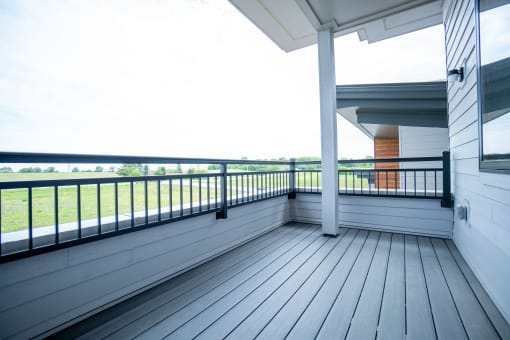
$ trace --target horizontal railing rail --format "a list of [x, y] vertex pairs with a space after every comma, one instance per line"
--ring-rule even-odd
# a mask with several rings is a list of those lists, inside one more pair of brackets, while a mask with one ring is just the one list
[[[319, 161], [253, 160], [206, 159], [124, 156], [18, 153], [0, 152], [0, 164], [118, 164], [185, 165], [204, 164], [214, 165], [208, 172], [160, 174], [133, 176], [119, 176], [83, 178], [62, 178], [29, 180], [6, 176], [0, 180], [0, 263], [149, 228], [205, 214], [215, 213], [218, 219], [227, 218], [228, 209], [280, 196], [296, 197], [296, 193], [322, 193], [322, 174]], [[442, 157], [384, 159], [339, 160], [338, 181], [340, 195], [357, 195], [442, 198], [442, 206], [451, 206], [451, 196], [449, 190], [449, 156], [446, 152]], [[443, 161], [442, 166], [419, 166], [419, 162], [436, 162]], [[408, 163], [415, 166], [409, 167], [401, 166]], [[255, 165], [259, 166], [258, 170], [251, 170]]]

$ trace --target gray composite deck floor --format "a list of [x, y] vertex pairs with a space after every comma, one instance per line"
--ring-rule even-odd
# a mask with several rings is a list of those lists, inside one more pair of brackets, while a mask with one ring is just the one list
[[60, 338], [80, 337], [85, 339], [110, 338], [114, 339], [139, 338], [158, 339], [162, 338], [239, 339], [278, 339], [282, 338], [301, 339], [400, 339], [406, 337], [412, 339], [510, 339], [510, 328], [474, 276], [451, 240], [344, 228], [337, 238], [322, 236], [319, 226], [299, 223], [290, 223], [198, 267], [92, 317], [56, 335]]

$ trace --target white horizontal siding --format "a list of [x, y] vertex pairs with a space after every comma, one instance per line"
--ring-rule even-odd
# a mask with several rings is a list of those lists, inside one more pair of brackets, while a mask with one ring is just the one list
[[[449, 145], [448, 128], [413, 127], [399, 126], [399, 155], [401, 158], [424, 157], [435, 157], [442, 156], [443, 152], [448, 150]], [[433, 172], [418, 172], [415, 174], [411, 172], [406, 175], [403, 173], [400, 174], [400, 187], [412, 191], [416, 187], [417, 190], [424, 190], [426, 184], [428, 190], [434, 191], [434, 187], [438, 191], [442, 191], [442, 173], [438, 172], [435, 176]], [[442, 168], [442, 162], [409, 162], [400, 164], [400, 168]]]
[[[344, 196], [340, 194], [338, 206], [339, 226], [359, 227], [366, 229], [380, 230], [450, 238], [452, 234], [452, 213], [451, 209], [440, 208], [440, 200], [380, 197]], [[313, 194], [298, 194], [296, 200], [291, 201], [291, 208], [293, 219], [300, 222], [321, 223], [321, 196]]]
[[448, 69], [462, 67], [463, 59], [467, 61], [465, 82], [448, 85], [449, 132], [452, 162], [452, 185], [456, 204], [468, 203], [470, 207], [468, 223], [455, 219], [453, 238], [458, 248], [468, 262], [480, 281], [508, 321], [510, 321], [510, 291], [507, 286], [510, 279], [510, 186], [505, 184], [510, 175], [499, 175], [479, 172], [479, 149], [477, 91], [475, 15], [474, 0], [454, 0], [445, 3], [446, 47]]
[[0, 265], [0, 338], [8, 337], [25, 338], [39, 334], [77, 318], [82, 318], [102, 307], [126, 298], [166, 279], [220, 254], [261, 234], [286, 223], [291, 220], [288, 200], [285, 196], [240, 207], [229, 209], [229, 218], [224, 220], [216, 220], [214, 214], [210, 214], [108, 239], [86, 244]]

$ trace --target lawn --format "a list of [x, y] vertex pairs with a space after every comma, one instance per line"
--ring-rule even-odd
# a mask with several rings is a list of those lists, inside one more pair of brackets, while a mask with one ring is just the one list
[[[14, 189], [12, 190], [2, 190], [1, 201], [1, 218], [2, 232], [7, 232], [27, 229], [28, 223], [28, 189]], [[54, 198], [54, 188], [46, 187], [44, 188], [34, 188], [32, 192], [33, 220], [33, 227], [55, 225]], [[59, 223], [77, 222], [77, 186], [68, 186], [58, 188]], [[81, 185], [81, 219], [84, 220], [97, 218], [97, 185]], [[102, 217], [115, 216], [114, 184], [100, 184], [100, 208]], [[118, 204], [119, 214], [131, 214], [130, 187], [129, 183], [118, 183]], [[143, 182], [134, 182], [133, 188], [134, 200], [134, 211], [141, 211], [145, 210], [145, 191]], [[158, 209], [157, 181], [149, 181], [147, 188], [148, 209]], [[160, 198], [162, 207], [169, 207], [170, 198], [169, 181], [162, 181], [160, 187]], [[181, 205], [180, 197], [179, 180], [173, 180], [172, 187], [172, 205], [177, 206]], [[182, 204], [188, 204], [190, 200], [190, 191], [189, 180], [183, 182], [182, 193]], [[199, 189], [194, 181], [192, 192], [193, 202], [198, 202], [199, 196]], [[207, 188], [202, 186], [201, 200], [207, 199]], [[209, 196], [214, 202], [215, 194], [213, 185], [209, 191]]]

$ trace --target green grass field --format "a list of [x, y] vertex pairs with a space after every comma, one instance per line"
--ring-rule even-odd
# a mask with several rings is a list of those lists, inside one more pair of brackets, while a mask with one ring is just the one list
[[[28, 190], [24, 189], [2, 190], [1, 204], [2, 214], [1, 218], [2, 232], [8, 232], [26, 229], [28, 224]], [[33, 220], [33, 227], [55, 225], [54, 196], [54, 188], [34, 188], [32, 192]], [[77, 222], [77, 186], [59, 187], [58, 194], [59, 216], [59, 223]], [[82, 185], [81, 190], [81, 219], [84, 220], [97, 218], [97, 185]], [[102, 217], [115, 216], [114, 189], [114, 184], [102, 184], [100, 188], [100, 208]], [[131, 214], [130, 191], [130, 183], [118, 183], [118, 204], [119, 214]], [[145, 191], [143, 182], [135, 182], [133, 186], [134, 206], [134, 211], [143, 211], [145, 207]], [[156, 181], [149, 181], [147, 187], [148, 209], [154, 209], [158, 208], [157, 185]], [[162, 181], [160, 192], [161, 207], [168, 207], [170, 199], [168, 181]], [[172, 205], [181, 205], [180, 198], [179, 181], [174, 179], [172, 190]], [[190, 202], [190, 184], [183, 184], [182, 194], [183, 198], [182, 203], [186, 204]], [[199, 188], [193, 185], [193, 202], [198, 202]], [[207, 199], [207, 190], [202, 188], [202, 200]], [[210, 190], [209, 198], [214, 199], [215, 195], [214, 189]]]
[[[2, 233], [27, 229], [28, 223], [28, 189], [4, 189], [1, 193], [1, 229]], [[54, 188], [49, 186], [44, 188], [34, 188], [32, 192], [33, 220], [33, 227], [55, 225], [54, 198]], [[77, 186], [58, 187], [59, 224], [77, 221]], [[47, 173], [25, 174], [16, 173], [0, 174], [0, 180], [5, 181], [45, 179], [111, 177], [116, 175], [112, 173], [92, 173]], [[81, 220], [97, 219], [97, 185], [81, 185]], [[101, 184], [100, 189], [101, 202], [100, 202], [101, 217], [115, 216], [114, 194], [114, 184]], [[131, 214], [129, 183], [118, 183], [118, 204], [119, 214]], [[311, 173], [304, 173], [296, 177], [296, 188], [320, 188], [322, 184], [321, 174]], [[237, 177], [232, 176], [232, 193], [235, 197], [237, 182], [239, 193], [253, 190], [251, 181], [257, 187], [257, 180], [250, 175], [243, 175]], [[145, 210], [145, 191], [143, 182], [134, 182], [134, 211], [141, 211]], [[148, 181], [148, 209], [157, 209], [158, 205], [157, 188], [157, 181]], [[262, 181], [259, 175], [258, 187], [278, 188], [282, 180], [282, 186], [288, 181], [282, 177], [273, 178], [267, 175], [268, 181]], [[161, 181], [160, 199], [162, 207], [168, 207], [170, 203], [169, 180]], [[179, 180], [175, 178], [172, 182], [172, 205], [177, 206], [181, 205], [180, 197]], [[344, 188], [347, 178], [347, 185], [350, 189], [354, 183], [356, 188], [361, 187], [361, 180], [350, 176], [346, 178], [342, 175], [340, 179], [340, 188]], [[182, 204], [188, 204], [190, 200], [190, 190], [189, 179], [183, 179]], [[216, 195], [220, 201], [220, 183], [218, 179], [218, 194], [214, 189], [214, 181], [211, 177], [209, 192], [209, 196], [213, 202]], [[199, 193], [198, 180], [193, 180], [192, 197], [194, 203], [199, 202]], [[201, 200], [207, 199], [207, 193], [206, 180], [203, 178]], [[230, 179], [227, 183], [227, 195], [230, 195]], [[364, 179], [363, 187], [368, 187], [368, 181]]]

